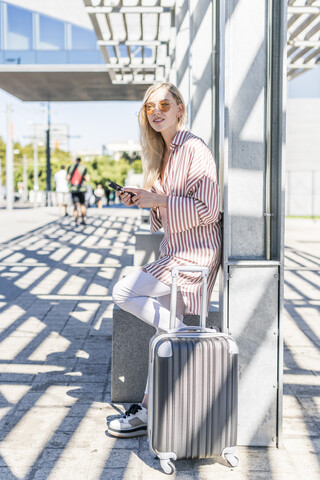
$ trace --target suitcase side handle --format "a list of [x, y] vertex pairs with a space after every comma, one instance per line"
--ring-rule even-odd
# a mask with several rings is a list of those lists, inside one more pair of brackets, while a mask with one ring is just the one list
[[172, 286], [171, 291], [170, 314], [170, 321], [169, 326], [170, 330], [174, 329], [176, 314], [177, 292], [177, 278], [180, 272], [200, 272], [202, 278], [201, 301], [200, 326], [203, 331], [206, 327], [207, 307], [207, 279], [209, 274], [209, 270], [207, 267], [195, 266], [179, 266], [177, 267], [172, 267]]

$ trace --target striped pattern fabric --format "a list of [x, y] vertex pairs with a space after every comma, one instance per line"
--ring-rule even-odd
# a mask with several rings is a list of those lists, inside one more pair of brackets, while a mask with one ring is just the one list
[[[159, 259], [146, 265], [142, 268], [166, 284], [171, 285], [171, 270], [172, 266], [189, 265], [199, 265], [208, 267], [210, 271], [208, 281], [208, 306], [220, 264], [221, 252], [221, 239], [222, 235], [221, 226], [220, 202], [215, 163], [210, 151], [203, 141], [185, 129], [177, 132], [170, 146], [171, 152], [164, 174], [163, 183], [158, 179], [152, 188], [153, 193], [165, 193], [168, 197], [167, 208], [160, 207], [155, 210], [151, 210], [151, 232], [155, 232], [163, 227], [164, 231], [164, 237], [160, 245]], [[201, 276], [197, 273], [182, 272], [178, 277], [178, 281], [186, 308], [186, 313], [200, 314], [201, 298]]]

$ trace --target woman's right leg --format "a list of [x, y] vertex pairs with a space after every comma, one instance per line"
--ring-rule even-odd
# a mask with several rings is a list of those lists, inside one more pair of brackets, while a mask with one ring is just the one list
[[[167, 331], [169, 328], [170, 310], [170, 297], [171, 287], [158, 280], [150, 274], [139, 270], [119, 281], [115, 286], [113, 290], [113, 296], [114, 302], [124, 310], [130, 312], [145, 322], [159, 329]], [[109, 424], [108, 429], [109, 433], [115, 436], [122, 437], [133, 437], [147, 434], [147, 414], [148, 392], [148, 381], [147, 383], [144, 397], [141, 404], [133, 404], [122, 418], [112, 420]], [[177, 303], [176, 328], [186, 326], [182, 323], [185, 307], [181, 293], [178, 291]]]

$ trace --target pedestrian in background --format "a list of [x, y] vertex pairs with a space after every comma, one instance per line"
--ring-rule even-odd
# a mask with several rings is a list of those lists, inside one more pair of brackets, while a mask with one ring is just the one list
[[98, 184], [94, 191], [95, 201], [96, 204], [98, 208], [102, 208], [102, 200], [105, 196], [105, 193], [103, 188], [101, 184]]
[[60, 170], [54, 174], [54, 179], [56, 187], [56, 198], [59, 209], [59, 215], [61, 216], [63, 215], [62, 210], [62, 206], [64, 206], [65, 210], [64, 216], [68, 216], [68, 206], [70, 195], [69, 191], [69, 187], [67, 179], [67, 173], [63, 164]]
[[85, 205], [85, 195], [87, 188], [86, 182], [89, 182], [90, 178], [88, 173], [86, 167], [81, 164], [81, 158], [78, 157], [73, 165], [69, 166], [68, 170], [67, 179], [70, 184], [70, 190], [72, 197], [74, 207], [74, 211], [73, 213], [76, 225], [78, 225], [78, 220], [79, 214], [78, 210], [80, 205], [81, 220], [81, 224], [85, 225], [86, 206]]

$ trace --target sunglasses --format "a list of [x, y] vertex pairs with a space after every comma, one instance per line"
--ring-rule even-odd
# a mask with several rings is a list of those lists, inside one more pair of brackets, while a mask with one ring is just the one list
[[153, 114], [156, 107], [157, 105], [158, 107], [158, 109], [162, 112], [167, 112], [170, 110], [172, 101], [171, 103], [169, 100], [161, 100], [160, 102], [154, 103], [151, 102], [144, 105], [146, 114], [149, 115]]

